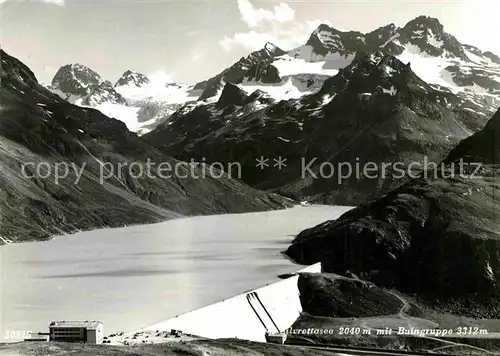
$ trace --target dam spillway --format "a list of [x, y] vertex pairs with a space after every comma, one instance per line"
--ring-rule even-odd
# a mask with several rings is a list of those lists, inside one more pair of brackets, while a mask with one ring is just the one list
[[302, 269], [287, 278], [256, 289], [247, 291], [235, 296], [218, 302], [177, 316], [136, 331], [136, 333], [147, 332], [158, 332], [174, 330], [180, 330], [184, 333], [209, 338], [236, 338], [260, 342], [266, 342], [265, 335], [267, 331], [273, 333], [286, 330], [296, 321], [302, 311], [298, 286], [299, 273], [321, 273], [321, 264], [317, 263]]

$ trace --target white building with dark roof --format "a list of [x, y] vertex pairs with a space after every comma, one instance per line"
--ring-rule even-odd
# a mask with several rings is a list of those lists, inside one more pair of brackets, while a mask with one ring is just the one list
[[91, 344], [101, 344], [104, 336], [103, 331], [103, 323], [99, 321], [52, 321], [49, 326], [50, 341], [75, 342], [85, 342]]

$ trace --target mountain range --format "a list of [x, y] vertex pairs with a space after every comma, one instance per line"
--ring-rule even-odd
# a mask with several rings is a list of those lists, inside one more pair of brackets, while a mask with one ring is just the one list
[[[231, 198], [214, 198], [216, 209], [210, 203], [193, 206], [189, 199], [183, 204], [171, 202], [170, 194], [185, 196], [179, 182], [152, 182], [120, 177], [112, 185], [126, 188], [128, 201], [138, 199], [143, 212], [137, 216], [136, 208], [123, 207], [122, 216], [97, 220], [94, 213], [77, 213], [82, 222], [71, 226], [66, 217], [74, 213], [66, 206], [82, 199], [82, 188], [66, 186], [64, 197], [54, 199], [54, 187], [45, 182], [24, 182], [19, 176], [19, 168], [10, 174], [28, 187], [16, 194], [32, 211], [35, 204], [43, 204], [42, 216], [37, 224], [22, 222], [27, 230], [52, 225], [63, 230], [137, 222], [147, 222], [182, 214], [247, 210], [245, 199], [256, 194], [266, 201], [248, 205], [248, 210], [284, 206], [288, 199], [333, 204], [359, 205], [376, 199], [407, 183], [408, 177], [380, 176], [376, 179], [355, 175], [343, 176], [338, 163], [358, 164], [400, 162], [405, 170], [414, 161], [440, 162], [457, 143], [482, 129], [497, 107], [500, 60], [495, 55], [461, 43], [445, 31], [437, 19], [421, 16], [400, 28], [392, 24], [366, 34], [354, 31], [339, 31], [327, 25], [318, 26], [303, 46], [287, 51], [269, 43], [215, 76], [194, 85], [154, 82], [143, 74], [128, 70], [113, 84], [82, 64], [69, 64], [60, 68], [50, 85], [41, 86], [26, 66], [4, 53], [3, 60], [12, 64], [3, 67], [3, 76], [11, 81], [2, 88], [5, 99], [17, 103], [6, 105], [19, 119], [14, 126], [11, 120], [4, 121], [2, 134], [10, 146], [20, 145], [28, 156], [40, 161], [42, 157], [74, 163], [90, 162], [88, 188], [96, 192], [104, 189], [92, 183], [101, 162], [115, 163], [154, 156], [158, 160], [174, 160], [229, 164], [236, 162], [242, 166], [242, 184], [230, 180], [220, 186], [221, 182], [210, 182], [215, 190], [237, 192], [246, 208], [238, 209]], [[259, 157], [287, 162], [280, 169], [259, 167], [255, 163]], [[108, 192], [92, 203], [98, 210], [110, 204], [116, 197]], [[8, 153], [4, 160], [10, 168], [16, 161]], [[202, 189], [205, 184], [193, 181], [193, 189]], [[39, 120], [26, 116], [28, 106]], [[325, 167], [332, 169], [325, 178]], [[55, 230], [37, 236], [54, 234]], [[73, 115], [79, 119], [65, 120]], [[20, 210], [10, 208], [14, 215]]]
[[[102, 227], [111, 227], [160, 221], [178, 217], [205, 214], [268, 210], [289, 206], [290, 202], [274, 194], [256, 190], [233, 179], [225, 172], [204, 175], [205, 179], [197, 179], [208, 167], [179, 161], [160, 152], [126, 128], [123, 122], [108, 117], [97, 110], [74, 105], [54, 94], [38, 83], [34, 74], [18, 60], [1, 50], [0, 87], [0, 209], [1, 213], [0, 236], [10, 241], [43, 240], [54, 235]], [[63, 73], [57, 77], [57, 84], [90, 102], [97, 88], [75, 86], [72, 78]], [[113, 88], [107, 82], [103, 81], [93, 72], [74, 66], [73, 71], [83, 73], [99, 88]], [[155, 169], [145, 170], [149, 161], [175, 168], [177, 174], [168, 176]]]

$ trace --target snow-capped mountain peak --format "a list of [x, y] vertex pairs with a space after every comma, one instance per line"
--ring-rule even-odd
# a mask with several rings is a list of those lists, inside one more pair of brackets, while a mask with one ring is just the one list
[[500, 64], [500, 57], [493, 53], [489, 51], [487, 51], [482, 53], [483, 56], [488, 58], [493, 62], [497, 64]]
[[421, 15], [410, 21], [405, 25], [404, 29], [409, 30], [423, 30], [430, 29], [434, 31], [432, 32], [439, 33], [444, 33], [444, 27], [437, 18], [429, 17], [430, 16]]
[[268, 42], [264, 45], [263, 50], [263, 51], [267, 52], [268, 55], [273, 56], [277, 56], [285, 54], [286, 52], [276, 45], [270, 42]]
[[422, 91], [432, 91], [431, 87], [415, 75], [408, 64], [405, 64], [392, 55], [386, 55], [380, 51], [372, 53], [358, 53], [352, 63], [348, 66], [340, 71], [339, 75], [327, 79], [320, 91], [320, 95], [326, 95], [333, 97], [342, 91], [348, 91], [365, 97], [369, 97], [373, 95], [386, 95], [395, 96], [401, 91], [406, 91], [411, 85], [413, 91], [417, 90]]
[[142, 86], [150, 83], [150, 80], [144, 75], [140, 73], [129, 70], [125, 71], [127, 72], [124, 72], [120, 79], [116, 82], [115, 87], [123, 86], [128, 85], [133, 85], [137, 87], [141, 87]]

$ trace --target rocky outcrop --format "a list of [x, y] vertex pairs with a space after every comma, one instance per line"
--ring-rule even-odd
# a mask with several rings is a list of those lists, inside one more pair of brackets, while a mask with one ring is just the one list
[[438, 19], [426, 16], [419, 16], [406, 24], [399, 32], [398, 42], [404, 46], [409, 44], [415, 46], [430, 55], [437, 57], [441, 56], [446, 57], [452, 57], [464, 60], [469, 60], [461, 43], [453, 36], [445, 32], [443, 26]]
[[223, 108], [232, 105], [239, 106], [243, 106], [248, 100], [248, 95], [236, 85], [230, 83], [226, 83], [222, 91], [221, 95], [217, 103], [217, 107]]
[[330, 53], [337, 53], [343, 56], [361, 51], [365, 49], [364, 35], [357, 31], [340, 31], [326, 24], [321, 24], [311, 35], [306, 43], [306, 46], [311, 46], [313, 53], [323, 57]]
[[487, 51], [483, 53], [484, 56], [488, 58], [493, 62], [497, 64], [500, 64], [500, 57], [493, 53], [489, 51]]
[[254, 64], [248, 71], [245, 76], [245, 80], [256, 82], [260, 82], [266, 84], [279, 84], [282, 80], [276, 67], [272, 65], [268, 65]]
[[[246, 57], [243, 57], [237, 62], [217, 75], [205, 81], [198, 83], [194, 86], [194, 90], [203, 90], [203, 92], [199, 99], [202, 100], [215, 96], [225, 83], [237, 84], [242, 82], [247, 75], [255, 77], [256, 69], [254, 66], [265, 66], [269, 64], [277, 57], [286, 54], [286, 52], [271, 43], [267, 43], [262, 50], [253, 52]], [[276, 75], [280, 76], [271, 69], [266, 70], [265, 80], [276, 80]]]
[[104, 81], [92, 89], [87, 96], [82, 99], [82, 104], [86, 106], [97, 106], [103, 103], [111, 103], [116, 104], [127, 105], [127, 100], [115, 90], [111, 82], [107, 81]]
[[492, 73], [486, 72], [480, 68], [476, 67], [471, 67], [463, 68], [458, 65], [453, 65], [445, 68], [445, 70], [451, 73], [452, 77], [454, 83], [461, 87], [472, 87], [476, 85], [480, 87], [487, 88], [489, 92], [493, 94], [500, 93], [500, 83], [492, 77]]
[[131, 71], [132, 70], [126, 70], [120, 78], [116, 83], [115, 86], [116, 87], [128, 85], [132, 85], [137, 87], [141, 87], [142, 86], [150, 83], [150, 80], [144, 75], [140, 73]]
[[[145, 136], [146, 140], [160, 149], [184, 159], [205, 157], [208, 162], [238, 162], [242, 167], [244, 181], [252, 186], [274, 190], [297, 199], [336, 204], [357, 205], [369, 199], [373, 199], [405, 182], [390, 170], [383, 179], [381, 171], [377, 180], [354, 172], [356, 164], [362, 167], [368, 162], [375, 162], [380, 167], [383, 162], [400, 162], [404, 170], [414, 161], [424, 164], [425, 157], [430, 162], [438, 162], [462, 139], [468, 136], [477, 125], [483, 126], [487, 117], [471, 110], [462, 110], [465, 104], [453, 94], [436, 90], [417, 76], [408, 65], [393, 57], [378, 52], [369, 54], [359, 53], [351, 65], [341, 70], [339, 74], [326, 80], [317, 92], [299, 99], [282, 101], [269, 105], [255, 105], [241, 108], [245, 96], [235, 85], [227, 86], [242, 97], [237, 100], [228, 100], [240, 105], [208, 104], [186, 112], [181, 109], [170, 117], [167, 124], [161, 125], [153, 132]], [[265, 170], [255, 166], [261, 156], [273, 159], [286, 158], [286, 168]], [[338, 163], [350, 164], [353, 173], [344, 179], [338, 169]]]
[[[202, 93], [198, 99], [199, 100], [206, 100], [210, 98], [216, 97], [223, 89], [225, 85], [225, 82], [221, 79], [223, 78], [213, 78], [209, 80], [203, 85], [203, 89]], [[195, 88], [196, 90], [196, 85]]]
[[247, 100], [247, 103], [251, 103], [256, 102], [263, 104], [272, 104], [276, 102], [277, 101], [268, 94], [261, 90], [257, 90], [250, 94], [250, 95]]

